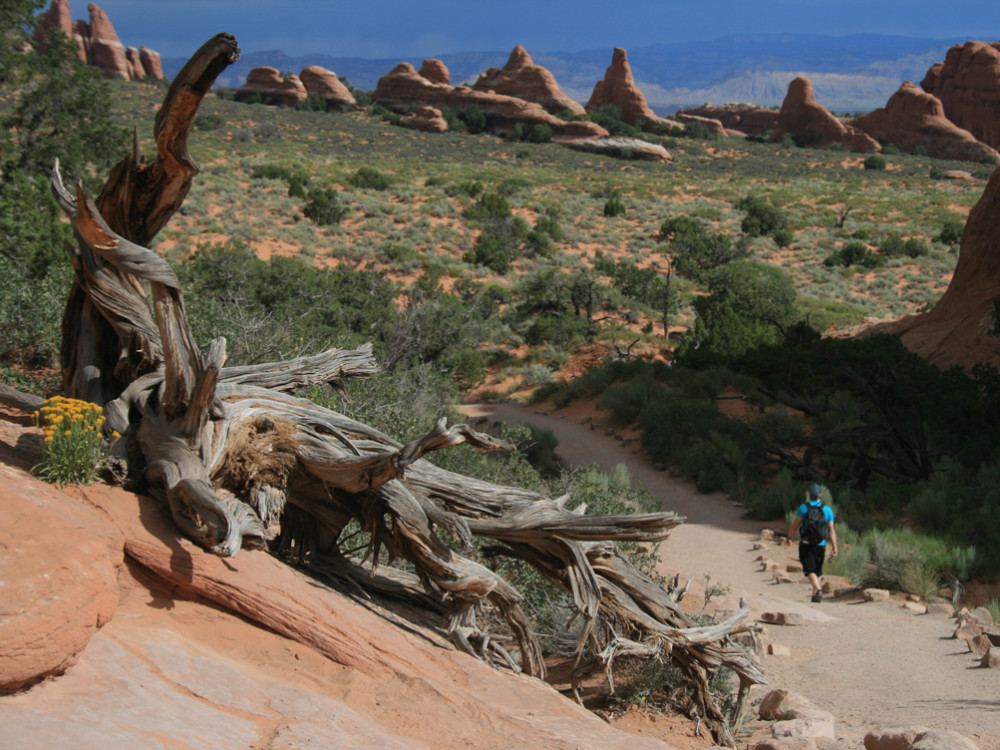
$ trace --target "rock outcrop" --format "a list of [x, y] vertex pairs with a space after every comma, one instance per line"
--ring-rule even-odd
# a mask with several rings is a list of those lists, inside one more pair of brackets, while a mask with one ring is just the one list
[[[27, 434], [0, 439], [0, 514], [3, 518], [0, 563], [4, 572], [4, 615], [0, 620], [0, 667], [5, 673], [11, 657], [48, 654], [71, 626], [81, 633], [57, 680], [45, 680], [0, 702], [1, 745], [26, 748], [85, 747], [370, 747], [389, 748], [472, 747], [495, 750], [512, 747], [600, 750], [664, 750], [662, 742], [620, 732], [540, 681], [499, 671], [455, 649], [442, 633], [411, 622], [399, 628], [398, 617], [370, 602], [364, 606], [302, 575], [264, 551], [243, 550], [238, 557], [223, 560], [178, 537], [167, 509], [157, 502], [99, 485], [60, 492], [8, 464], [11, 446], [34, 442]], [[55, 672], [39, 660], [33, 672], [36, 678]], [[0, 420], [0, 433], [12, 426]], [[31, 617], [35, 626], [21, 627]]]
[[139, 47], [139, 54], [143, 69], [146, 75], [156, 80], [164, 80], [165, 76], [163, 72], [161, 57], [159, 53], [144, 46]]
[[617, 108], [621, 120], [633, 126], [642, 122], [647, 128], [663, 122], [648, 105], [644, 96], [636, 84], [627, 57], [626, 50], [615, 47], [611, 64], [606, 70], [604, 78], [596, 83], [585, 109], [588, 113], [596, 112], [609, 105]]
[[885, 106], [854, 120], [853, 125], [879, 141], [893, 144], [910, 153], [916, 146], [923, 146], [933, 158], [979, 162], [988, 159], [997, 160], [1000, 156], [995, 150], [977, 140], [971, 133], [955, 125], [946, 117], [942, 101], [907, 80], [889, 100]]
[[978, 140], [995, 149], [1000, 149], [1000, 42], [988, 43], [977, 41], [969, 41], [962, 45], [956, 45], [949, 50], [944, 61], [932, 66], [920, 84], [923, 89], [941, 100], [945, 114], [952, 123], [969, 132]]
[[841, 144], [850, 151], [860, 153], [874, 153], [880, 150], [879, 144], [871, 137], [852, 126], [844, 123], [816, 101], [812, 85], [809, 79], [800, 76], [791, 81], [780, 111], [778, 125], [772, 136], [772, 141], [779, 141], [787, 134], [793, 135], [799, 145], [824, 148], [834, 144]]
[[414, 112], [401, 118], [399, 122], [401, 126], [427, 132], [442, 133], [448, 131], [448, 124], [440, 110], [433, 107], [424, 106], [419, 108]]
[[669, 119], [669, 121], [675, 121], [685, 126], [689, 124], [696, 123], [704, 125], [709, 134], [722, 136], [727, 134], [727, 130], [721, 121], [717, 119], [684, 113], [678, 112]]
[[466, 86], [453, 87], [442, 83], [435, 83], [421, 76], [410, 63], [400, 63], [388, 73], [381, 77], [373, 95], [373, 101], [396, 111], [404, 111], [416, 106], [429, 106], [441, 109], [453, 108], [465, 110], [475, 106], [490, 119], [490, 130], [500, 133], [511, 133], [518, 122], [531, 125], [544, 124], [550, 127], [556, 135], [575, 138], [600, 137], [608, 135], [607, 131], [595, 123], [587, 121], [564, 121], [547, 112], [541, 105], [511, 96], [481, 92]]
[[293, 107], [307, 98], [308, 93], [299, 76], [292, 74], [282, 75], [277, 69], [267, 66], [255, 67], [248, 73], [244, 84], [235, 93], [235, 99], [244, 102], [255, 100], [259, 97], [264, 103], [270, 103]]
[[38, 17], [35, 29], [34, 38], [35, 46], [44, 51], [46, 47], [45, 41], [50, 31], [54, 28], [61, 30], [65, 35], [67, 39], [73, 39], [76, 44], [76, 53], [81, 62], [87, 63], [86, 52], [81, 38], [75, 34], [71, 10], [68, 0], [52, 0], [50, 8]]
[[1000, 349], [997, 345], [998, 324], [993, 303], [1000, 295], [1000, 170], [995, 170], [982, 196], [969, 214], [961, 242], [958, 261], [947, 290], [930, 311], [868, 328], [863, 333], [885, 332], [898, 335], [907, 347], [928, 361], [942, 368], [957, 366], [968, 368], [981, 361], [1000, 367]]
[[35, 44], [44, 47], [44, 41], [50, 29], [58, 28], [75, 42], [77, 57], [84, 63], [98, 67], [106, 77], [121, 77], [127, 80], [137, 80], [149, 77], [159, 81], [164, 79], [161, 61], [158, 54], [144, 47], [137, 49], [133, 47], [125, 48], [106, 13], [93, 2], [88, 5], [90, 24], [81, 20], [74, 21], [68, 0], [52, 0], [51, 6], [39, 19], [35, 32]]
[[[3, 593], [3, 615], [0, 624], [0, 692], [10, 692], [30, 685], [46, 677], [63, 673], [72, 666], [98, 629], [113, 618], [117, 604], [117, 573], [124, 560], [121, 549], [113, 550], [98, 536], [80, 529], [16, 494], [0, 489], [0, 570], [4, 570]], [[92, 530], [105, 524], [92, 510], [79, 508], [76, 516]], [[60, 503], [56, 493], [41, 486], [37, 497], [46, 503]], [[105, 535], [121, 543], [121, 534], [110, 533]]]
[[326, 103], [327, 111], [346, 111], [353, 110], [358, 107], [356, 99], [347, 87], [334, 72], [317, 65], [313, 65], [302, 68], [299, 78], [307, 93], [315, 94]]
[[420, 76], [434, 83], [450, 86], [451, 84], [450, 75], [449, 71], [443, 62], [437, 59], [425, 59], [422, 64], [418, 72]]
[[779, 121], [779, 114], [778, 110], [757, 108], [752, 106], [730, 105], [714, 107], [710, 105], [705, 105], [701, 107], [681, 109], [675, 114], [674, 118], [685, 115], [707, 118], [719, 121], [729, 133], [738, 133], [746, 135], [761, 136], [772, 132], [777, 129]]
[[566, 145], [575, 150], [585, 151], [622, 159], [661, 162], [672, 162], [672, 156], [664, 147], [636, 138], [617, 136], [600, 137], [579, 139], [567, 141]]
[[132, 81], [125, 49], [107, 15], [96, 3], [89, 3], [88, 8], [90, 19], [87, 35], [84, 39], [88, 62], [101, 70], [107, 78], [118, 76]]
[[547, 111], [555, 115], [561, 115], [565, 112], [575, 115], [584, 115], [585, 111], [582, 105], [565, 95], [559, 87], [553, 75], [544, 67], [536, 65], [524, 47], [517, 45], [512, 52], [506, 64], [501, 69], [491, 68], [481, 74], [472, 87], [475, 91], [508, 95], [541, 105]]

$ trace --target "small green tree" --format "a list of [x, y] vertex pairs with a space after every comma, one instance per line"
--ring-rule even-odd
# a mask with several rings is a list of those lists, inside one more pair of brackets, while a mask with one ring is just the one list
[[875, 154], [868, 157], [864, 160], [863, 165], [865, 170], [881, 171], [886, 169], [887, 163], [886, 159], [883, 156]]
[[0, 127], [5, 135], [0, 141], [0, 214], [3, 218], [0, 234], [0, 251], [33, 277], [44, 276], [51, 264], [65, 260], [64, 242], [70, 236], [68, 227], [59, 221], [59, 211], [51, 195], [48, 177], [58, 156], [66, 183], [82, 179], [94, 195], [101, 189], [96, 176], [104, 174], [127, 151], [127, 132], [111, 123], [112, 102], [110, 88], [95, 67], [82, 65], [76, 58], [74, 45], [60, 29], [52, 28], [40, 43], [32, 43], [37, 11], [43, 4], [38, 0], [9, 0], [0, 7], [0, 95], [5, 101]]

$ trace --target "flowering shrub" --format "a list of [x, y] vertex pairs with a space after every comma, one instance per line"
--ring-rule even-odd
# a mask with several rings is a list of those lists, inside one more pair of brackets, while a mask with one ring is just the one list
[[[68, 483], [88, 484], [93, 481], [104, 464], [106, 455], [101, 432], [105, 420], [101, 408], [90, 402], [56, 396], [45, 401], [40, 409], [33, 414], [35, 422], [44, 432], [43, 459], [33, 470], [44, 480], [61, 485]], [[116, 439], [121, 436], [116, 432], [111, 435]]]

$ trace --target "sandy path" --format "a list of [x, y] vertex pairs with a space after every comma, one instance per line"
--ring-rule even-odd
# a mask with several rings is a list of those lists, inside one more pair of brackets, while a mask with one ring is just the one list
[[759, 571], [751, 545], [764, 525], [744, 518], [741, 509], [723, 496], [699, 495], [692, 485], [656, 470], [629, 448], [571, 414], [547, 414], [525, 406], [491, 405], [470, 410], [496, 421], [535, 425], [552, 431], [559, 441], [558, 455], [570, 465], [596, 465], [606, 471], [623, 462], [637, 483], [662, 500], [664, 509], [678, 511], [688, 519], [660, 547], [666, 570], [694, 574], [696, 583], [707, 572], [713, 584], [724, 584], [734, 591], [722, 604], [733, 607], [739, 595], [746, 597], [755, 616], [765, 611], [799, 612], [807, 619], [806, 627], [766, 627], [765, 641], [790, 647], [791, 657], [762, 657], [770, 685], [756, 690], [758, 696], [771, 687], [782, 687], [804, 695], [837, 718], [837, 736], [858, 745], [867, 731], [878, 727], [917, 726], [958, 731], [973, 739], [981, 750], [1000, 750], [1000, 671], [981, 669], [962, 641], [953, 640], [954, 620], [940, 616], [918, 615], [900, 606], [900, 602], [864, 603], [826, 600], [820, 604], [810, 604], [808, 584], [774, 584], [770, 576]]

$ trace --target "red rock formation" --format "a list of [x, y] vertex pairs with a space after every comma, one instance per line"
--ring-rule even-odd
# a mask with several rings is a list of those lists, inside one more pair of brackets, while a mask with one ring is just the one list
[[107, 15], [96, 3], [91, 3], [87, 6], [90, 17], [87, 37], [85, 41], [88, 62], [101, 70], [105, 77], [121, 76], [127, 80], [131, 79], [128, 62], [125, 49]]
[[139, 50], [140, 59], [147, 76], [159, 81], [165, 79], [162, 66], [161, 58], [158, 52], [151, 50], [143, 45]]
[[676, 121], [682, 125], [693, 123], [699, 123], [704, 124], [710, 135], [727, 135], [727, 129], [720, 120], [713, 118], [678, 112], [667, 120], [670, 121]]
[[944, 62], [932, 66], [921, 83], [921, 87], [941, 100], [945, 114], [950, 121], [959, 127], [970, 132], [976, 139], [995, 149], [1000, 149], [1000, 42], [992, 43], [970, 41], [962, 45], [956, 45], [949, 50]]
[[327, 111], [348, 111], [358, 108], [356, 99], [344, 83], [337, 76], [334, 72], [320, 66], [313, 65], [303, 68], [300, 73], [300, 79], [307, 93], [314, 93], [327, 103]]
[[247, 75], [246, 81], [236, 92], [234, 96], [237, 101], [249, 101], [258, 96], [267, 103], [275, 102], [285, 106], [293, 106], [307, 98], [308, 94], [299, 77], [293, 74], [288, 74], [283, 77], [279, 71], [272, 67], [263, 66], [252, 69]]
[[991, 178], [982, 196], [969, 215], [961, 242], [959, 257], [952, 279], [945, 293], [929, 312], [910, 316], [891, 323], [876, 326], [865, 332], [886, 332], [898, 335], [907, 347], [928, 361], [942, 368], [957, 366], [968, 368], [981, 361], [1000, 367], [1000, 349], [997, 336], [992, 332], [998, 325], [993, 301], [1000, 296], [1000, 174], [997, 169]]
[[[0, 570], [4, 570], [3, 593], [3, 614], [0, 623], [0, 693], [16, 690], [46, 677], [62, 673], [74, 663], [97, 630], [113, 617], [117, 603], [117, 569], [122, 565], [121, 534], [117, 534], [119, 548], [116, 554], [100, 539], [73, 526], [52, 513], [53, 504], [75, 504], [70, 499], [40, 485], [32, 495], [32, 502], [8, 491], [8, 481], [0, 491]], [[90, 532], [106, 523], [94, 511], [80, 506], [75, 512], [88, 526]]]
[[595, 112], [607, 105], [615, 106], [620, 113], [620, 120], [635, 126], [640, 120], [648, 126], [662, 122], [660, 118], [650, 109], [644, 96], [635, 84], [625, 49], [615, 48], [611, 65], [606, 70], [605, 77], [596, 84], [585, 108], [586, 112]]
[[106, 77], [120, 76], [129, 81], [149, 77], [159, 80], [165, 79], [159, 54], [143, 47], [138, 50], [131, 47], [126, 50], [105, 12], [94, 3], [89, 4], [90, 24], [81, 20], [73, 21], [68, 0], [52, 0], [51, 6], [39, 19], [35, 32], [35, 43], [44, 49], [43, 42], [50, 28], [57, 27], [76, 43], [76, 56], [83, 62], [100, 68]]
[[682, 109], [677, 112], [674, 117], [685, 115], [707, 118], [719, 121], [727, 131], [738, 131], [743, 134], [759, 136], [776, 130], [779, 122], [779, 112], [775, 110], [757, 108], [748, 106], [734, 105], [716, 107], [705, 105], [701, 107]]
[[[0, 701], [1, 746], [15, 748], [270, 747], [364, 747], [589, 748], [608, 750], [670, 750], [664, 742], [623, 733], [540, 681], [493, 668], [456, 650], [439, 631], [384, 616], [305, 576], [264, 551], [243, 550], [237, 558], [223, 560], [178, 537], [167, 509], [154, 501], [101, 485], [61, 492], [9, 464], [13, 447], [37, 443], [26, 428], [14, 434], [11, 423], [0, 419], [0, 570], [3, 574], [3, 615], [0, 619], [0, 665], [54, 650], [71, 624], [91, 631], [88, 645], [64, 674]], [[32, 617], [40, 627], [21, 628]]]
[[86, 53], [83, 46], [82, 39], [75, 37], [72, 16], [68, 0], [54, 0], [46, 12], [39, 17], [34, 34], [35, 45], [42, 51], [46, 50], [45, 41], [51, 29], [58, 28], [66, 35], [67, 39], [76, 39], [76, 53], [81, 62], [87, 62]]
[[432, 82], [451, 86], [450, 73], [445, 65], [442, 61], [435, 59], [425, 59], [422, 64], [418, 73], [422, 77]]
[[880, 150], [879, 144], [868, 135], [836, 118], [824, 107], [816, 102], [811, 82], [806, 77], [796, 77], [789, 85], [788, 92], [782, 104], [778, 126], [771, 139], [775, 141], [781, 140], [786, 134], [792, 134], [800, 145], [823, 148], [839, 142], [852, 152], [873, 153]]
[[545, 124], [552, 128], [555, 134], [568, 137], [593, 137], [608, 136], [607, 132], [595, 123], [587, 121], [564, 121], [548, 113], [541, 105], [514, 97], [476, 91], [466, 86], [452, 87], [446, 84], [434, 83], [419, 75], [410, 63], [399, 63], [393, 70], [381, 77], [373, 95], [374, 102], [399, 111], [406, 110], [415, 105], [425, 105], [444, 109], [448, 108], [467, 109], [474, 106], [489, 117], [491, 130], [503, 133], [512, 132], [516, 123]]
[[586, 112], [579, 103], [571, 99], [562, 92], [551, 73], [543, 67], [535, 64], [530, 56], [522, 46], [518, 45], [513, 50], [505, 66], [501, 69], [491, 68], [481, 74], [472, 87], [476, 91], [512, 96], [539, 104], [552, 114], [561, 115], [567, 111], [574, 115], [582, 115]]
[[448, 131], [448, 124], [440, 110], [429, 106], [424, 106], [419, 108], [411, 114], [401, 118], [399, 124], [402, 126], [422, 131], [429, 132], [442, 133]]
[[924, 146], [930, 155], [936, 158], [979, 162], [985, 159], [996, 159], [1000, 156], [995, 150], [976, 140], [971, 133], [958, 127], [946, 118], [941, 101], [907, 80], [889, 100], [886, 106], [854, 120], [852, 124], [880, 141], [894, 144], [909, 153], [917, 146]]
[[128, 66], [130, 80], [138, 80], [145, 77], [145, 71], [139, 55], [139, 50], [134, 47], [126, 47], [126, 58]]

